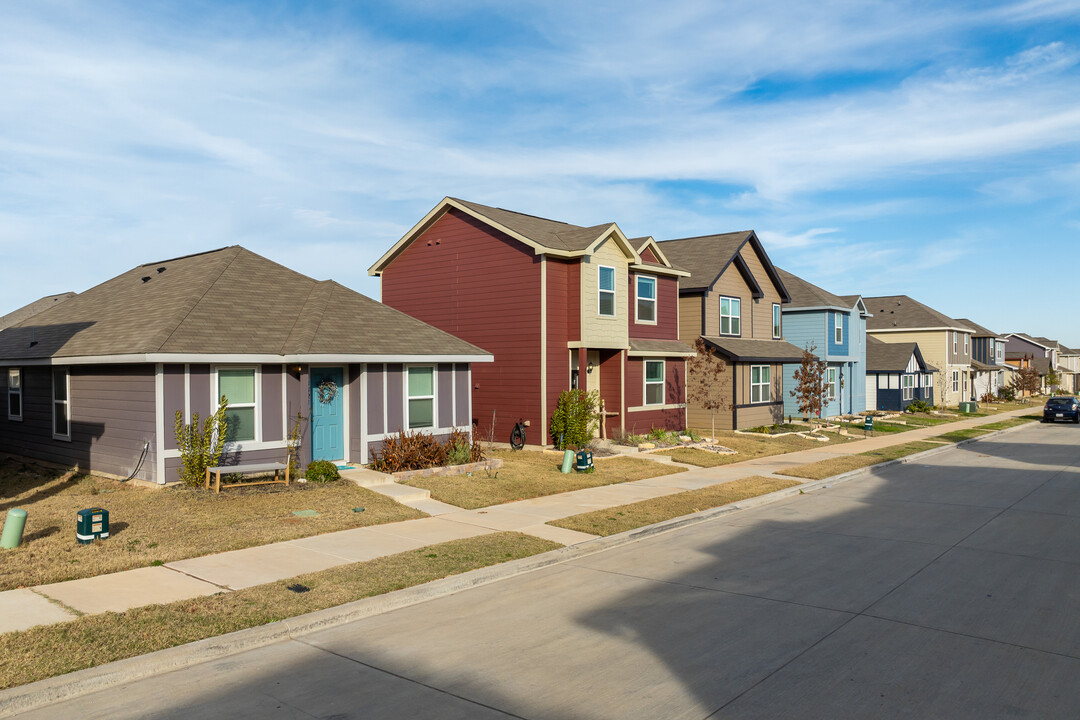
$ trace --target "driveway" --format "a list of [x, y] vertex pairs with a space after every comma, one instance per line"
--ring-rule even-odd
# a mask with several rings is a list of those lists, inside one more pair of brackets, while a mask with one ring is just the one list
[[286, 642], [51, 706], [23, 716], [33, 718], [545, 718], [1076, 718], [1080, 690], [1080, 428], [1037, 425], [938, 455], [922, 463], [891, 466], [840, 484], [626, 545], [577, 560]]

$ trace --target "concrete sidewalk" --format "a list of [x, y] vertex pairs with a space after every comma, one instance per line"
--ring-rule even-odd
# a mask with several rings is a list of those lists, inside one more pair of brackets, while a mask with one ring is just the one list
[[713, 468], [693, 468], [684, 473], [586, 489], [468, 511], [431, 500], [420, 500], [431, 517], [337, 532], [173, 562], [167, 564], [25, 589], [0, 592], [0, 634], [68, 620], [83, 615], [169, 602], [235, 590], [294, 577], [301, 574], [403, 552], [437, 543], [503, 531], [518, 531], [570, 546], [593, 539], [597, 536], [550, 526], [547, 522], [573, 515], [718, 484], [753, 475], [767, 475], [801, 464], [898, 445], [1033, 412], [1025, 408], [989, 417], [973, 418], [952, 423], [785, 454], [754, 459]]

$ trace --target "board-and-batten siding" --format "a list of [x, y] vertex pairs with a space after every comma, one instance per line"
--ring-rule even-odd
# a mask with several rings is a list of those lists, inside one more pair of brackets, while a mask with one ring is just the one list
[[547, 424], [540, 416], [540, 305], [540, 259], [531, 248], [457, 210], [452, 208], [400, 253], [382, 274], [382, 302], [493, 353], [495, 362], [477, 363], [473, 369], [473, 414], [480, 436], [487, 438], [493, 410], [496, 415], [495, 440], [507, 441], [514, 424], [520, 417], [531, 420], [534, 428]]
[[7, 420], [7, 368], [3, 368], [4, 406], [0, 411], [0, 451], [62, 464], [126, 478], [135, 469], [146, 442], [151, 444], [136, 478], [151, 479], [155, 462], [156, 432], [155, 413], [155, 372], [153, 366], [120, 365], [116, 366], [70, 366], [70, 397], [71, 441], [53, 439], [51, 367], [39, 366], [22, 367], [23, 401], [23, 418], [22, 422]]

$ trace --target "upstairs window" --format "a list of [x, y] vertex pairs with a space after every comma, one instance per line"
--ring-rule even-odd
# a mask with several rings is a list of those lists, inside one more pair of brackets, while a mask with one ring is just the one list
[[227, 426], [225, 438], [226, 442], [256, 441], [256, 370], [252, 367], [247, 368], [221, 368], [217, 370], [218, 382], [217, 397], [225, 396], [227, 401], [225, 414]]
[[645, 360], [645, 405], [662, 405], [664, 402], [664, 376], [665, 364], [663, 360]]
[[839, 345], [843, 343], [843, 334], [842, 315], [839, 313], [833, 313], [834, 325], [834, 340], [835, 344]]
[[8, 419], [13, 420], [22, 420], [22, 394], [21, 369], [11, 367], [8, 371], [7, 391], [8, 395]]
[[958, 351], [958, 333], [954, 330], [952, 334], [953, 346], [953, 352], [955, 356]]
[[778, 339], [782, 337], [781, 314], [781, 306], [778, 304], [773, 304], [772, 308], [773, 318], [773, 338]]
[[615, 268], [606, 266], [598, 266], [598, 311], [600, 316], [609, 317], [615, 317]]
[[969, 354], [969, 337], [966, 333], [964, 336], [964, 354], [967, 355]]
[[720, 297], [720, 335], [741, 335], [741, 300], [737, 298]]
[[71, 436], [70, 424], [69, 375], [68, 367], [55, 367], [52, 372], [53, 382], [53, 435], [55, 439], [70, 440]]
[[407, 420], [409, 429], [434, 428], [434, 404], [435, 400], [434, 379], [434, 367], [408, 367], [408, 416]]
[[656, 278], [645, 276], [636, 276], [636, 321], [640, 323], [656, 323], [657, 313], [656, 284]]

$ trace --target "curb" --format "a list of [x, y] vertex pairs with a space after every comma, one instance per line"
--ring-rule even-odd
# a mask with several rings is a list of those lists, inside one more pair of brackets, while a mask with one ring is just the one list
[[416, 586], [283, 620], [133, 657], [0, 691], [0, 719], [98, 691], [281, 642], [297, 639], [309, 634], [394, 610], [407, 607], [587, 556], [646, 538], [697, 524], [742, 510], [760, 506], [843, 482], [882, 468], [933, 456], [959, 447], [1023, 428], [1023, 424], [827, 478], [803, 483], [796, 486], [606, 537], [601, 537], [526, 558], [478, 569]]

